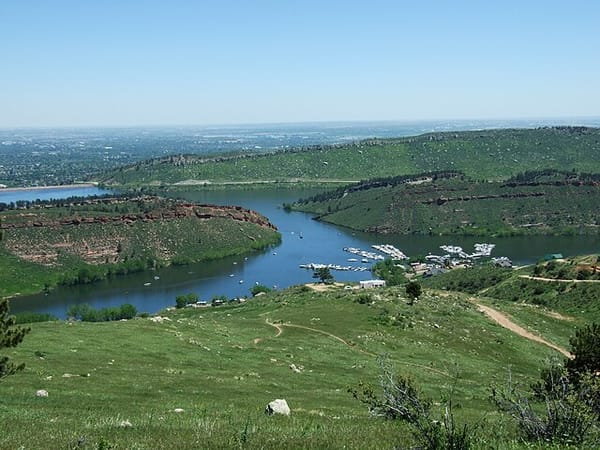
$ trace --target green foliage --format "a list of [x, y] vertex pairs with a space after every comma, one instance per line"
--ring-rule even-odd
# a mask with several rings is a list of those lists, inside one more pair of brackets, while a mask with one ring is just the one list
[[252, 296], [255, 296], [260, 293], [266, 293], [271, 292], [271, 289], [268, 287], [264, 285], [260, 284], [256, 285], [255, 285], [251, 288], [251, 292]]
[[55, 315], [48, 313], [24, 312], [19, 313], [15, 314], [15, 324], [22, 324], [40, 322], [56, 321], [59, 320]]
[[406, 284], [405, 288], [406, 294], [410, 299], [418, 299], [420, 296], [422, 292], [422, 288], [420, 283], [416, 281], [411, 281]]
[[379, 358], [379, 363], [381, 370], [380, 381], [381, 395], [377, 395], [371, 386], [361, 382], [358, 387], [349, 390], [354, 397], [367, 405], [371, 414], [388, 419], [396, 419], [407, 423], [414, 434], [415, 439], [421, 448], [432, 450], [460, 450], [472, 448], [478, 426], [471, 426], [466, 424], [458, 426], [454, 417], [452, 391], [445, 404], [441, 422], [433, 419], [432, 408], [433, 402], [425, 397], [419, 392], [410, 378], [395, 374], [394, 369], [387, 360]]
[[178, 295], [175, 300], [176, 300], [176, 308], [179, 308], [177, 309], [183, 308], [188, 305], [191, 304], [197, 303], [199, 301], [199, 297], [197, 294], [193, 293], [187, 293], [189, 294]]
[[[0, 299], [0, 350], [16, 347], [18, 345], [23, 341], [24, 337], [30, 330], [29, 328], [17, 327], [15, 325], [15, 320], [14, 316], [9, 315], [9, 303], [7, 299]], [[3, 378], [16, 373], [24, 369], [24, 363], [20, 364], [14, 364], [8, 356], [0, 355], [0, 380]]]
[[321, 267], [314, 270], [312, 278], [317, 279], [322, 283], [329, 284], [333, 283], [334, 281], [334, 277], [331, 273], [330, 269], [327, 267]]
[[372, 267], [372, 272], [377, 278], [385, 280], [387, 286], [394, 286], [406, 283], [406, 269], [397, 262], [389, 258], [388, 258], [383, 261], [378, 262]]
[[431, 288], [465, 292], [470, 294], [474, 294], [484, 289], [489, 288], [498, 284], [514, 275], [513, 269], [496, 267], [491, 264], [484, 264], [462, 269], [455, 269], [442, 274], [424, 279], [423, 283], [426, 287]]
[[582, 445], [586, 448], [593, 448], [600, 444], [600, 424], [598, 415], [594, 407], [600, 394], [600, 380], [588, 375], [584, 377], [576, 384], [568, 377], [567, 372], [558, 370], [554, 366], [543, 374], [542, 383], [537, 385], [532, 396], [528, 396], [516, 385], [510, 380], [506, 387], [492, 389], [491, 398], [500, 410], [506, 412], [514, 419], [523, 438], [527, 440], [548, 443], [558, 443], [568, 445]]
[[101, 322], [123, 320], [133, 319], [137, 314], [137, 310], [132, 304], [124, 304], [119, 307], [110, 307], [99, 309], [94, 308], [88, 304], [78, 304], [70, 307], [67, 312], [67, 316], [72, 319], [87, 322]]
[[570, 339], [571, 351], [575, 358], [567, 360], [565, 365], [570, 377], [575, 380], [579, 379], [584, 373], [597, 374], [600, 370], [600, 323], [591, 323], [582, 328], [577, 329], [574, 336]]

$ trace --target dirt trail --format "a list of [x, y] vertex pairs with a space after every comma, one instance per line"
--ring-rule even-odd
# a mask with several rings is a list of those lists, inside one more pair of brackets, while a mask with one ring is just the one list
[[522, 278], [539, 281], [559, 283], [600, 283], [600, 280], [591, 280], [569, 279], [556, 279], [540, 277], [533, 276], [527, 275], [519, 275], [520, 278]]
[[266, 323], [269, 325], [277, 329], [277, 333], [275, 337], [279, 337], [283, 332], [281, 325], [270, 322], [267, 318]]
[[491, 307], [478, 303], [475, 299], [471, 298], [470, 301], [478, 307], [478, 309], [501, 326], [524, 338], [543, 344], [561, 353], [568, 358], [572, 359], [573, 355], [569, 352], [561, 347], [554, 344], [546, 340], [541, 337], [530, 332], [513, 322], [503, 313]]
[[[374, 357], [378, 356], [377, 355], [357, 347], [340, 337], [326, 331], [301, 325], [297, 325], [289, 323], [281, 324], [270, 322], [267, 318], [266, 323], [271, 326], [277, 329], [277, 333], [275, 337], [279, 337], [283, 331], [283, 327], [288, 327], [301, 329], [325, 335], [334, 339], [342, 343], [346, 346], [355, 351]], [[416, 367], [433, 372], [437, 373], [446, 377], [451, 377], [450, 374], [437, 368], [404, 361], [399, 361], [398, 363], [403, 365]], [[260, 341], [255, 340], [255, 344], [259, 343]]]

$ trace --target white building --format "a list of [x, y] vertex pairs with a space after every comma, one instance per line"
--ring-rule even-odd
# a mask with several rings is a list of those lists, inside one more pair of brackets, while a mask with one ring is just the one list
[[385, 287], [387, 283], [383, 280], [365, 280], [359, 282], [361, 290], [362, 289], [369, 289], [379, 287]]

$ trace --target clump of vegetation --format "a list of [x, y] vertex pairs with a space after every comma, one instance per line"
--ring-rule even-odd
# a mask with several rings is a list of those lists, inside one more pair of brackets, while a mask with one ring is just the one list
[[[24, 337], [30, 330], [29, 328], [17, 327], [15, 325], [15, 320], [14, 316], [9, 315], [9, 303], [7, 299], [0, 299], [0, 350], [16, 347], [18, 345], [23, 341]], [[24, 364], [16, 364], [11, 361], [9, 357], [0, 355], [0, 380], [3, 378], [16, 373], [24, 368]]]
[[137, 314], [137, 309], [132, 304], [124, 304], [119, 307], [111, 307], [96, 309], [88, 304], [79, 304], [71, 306], [67, 312], [67, 316], [71, 319], [87, 322], [101, 322], [133, 319]]
[[387, 286], [392, 286], [404, 284], [407, 280], [406, 275], [406, 268], [397, 261], [387, 257], [384, 261], [377, 262], [371, 269], [372, 272], [377, 278], [385, 280]]
[[60, 320], [55, 315], [48, 313], [25, 312], [15, 313], [15, 324], [21, 324], [41, 322], [55, 321]]
[[396, 373], [388, 360], [379, 357], [381, 394], [376, 393], [373, 387], [364, 383], [360, 383], [357, 388], [348, 389], [351, 394], [369, 407], [369, 411], [375, 416], [393, 420], [400, 420], [409, 426], [420, 448], [431, 450], [465, 450], [473, 447], [479, 425], [457, 424], [454, 414], [452, 392], [445, 402], [440, 420], [436, 420], [436, 414], [432, 411], [433, 402], [422, 394], [415, 386], [413, 381], [409, 378]]
[[255, 285], [251, 288], [251, 292], [252, 296], [255, 296], [262, 293], [266, 293], [271, 292], [271, 288], [261, 284], [257, 284], [259, 285]]
[[317, 279], [322, 283], [327, 284], [333, 284], [335, 280], [333, 275], [331, 273], [330, 269], [327, 267], [321, 267], [314, 270], [312, 278]]
[[421, 284], [418, 282], [413, 280], [413, 281], [408, 282], [405, 287], [406, 294], [409, 298], [412, 301], [416, 300], [421, 296], [422, 290]]
[[483, 264], [472, 267], [452, 270], [434, 277], [427, 278], [422, 282], [429, 288], [442, 289], [447, 290], [465, 292], [471, 294], [475, 294], [484, 289], [489, 288], [498, 284], [514, 275], [514, 271], [509, 268], [503, 268], [497, 267], [491, 264]]
[[188, 305], [197, 303], [199, 301], [199, 297], [197, 294], [193, 293], [187, 293], [189, 294], [184, 294], [176, 296], [175, 302], [176, 306], [178, 309], [186, 307]]
[[[553, 362], [541, 372], [541, 380], [532, 386], [533, 393], [528, 396], [509, 380], [508, 387], [492, 390], [492, 399], [499, 409], [506, 412], [515, 419], [522, 436], [528, 441], [551, 442], [570, 445], [582, 445], [594, 447], [600, 445], [600, 380], [597, 375], [600, 367], [600, 324], [592, 323], [578, 330], [570, 341], [573, 358], [565, 360], [564, 365]], [[544, 408], [538, 407], [540, 402]]]

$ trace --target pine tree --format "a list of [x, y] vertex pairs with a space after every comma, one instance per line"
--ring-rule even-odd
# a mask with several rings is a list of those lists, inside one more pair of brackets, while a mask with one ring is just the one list
[[[0, 302], [0, 349], [16, 347], [17, 345], [21, 343], [24, 337], [30, 330], [29, 328], [17, 327], [15, 326], [15, 317], [9, 315], [9, 304], [7, 299], [2, 299]], [[13, 374], [23, 369], [24, 368], [24, 364], [17, 365], [11, 362], [8, 356], [0, 356], [0, 380], [5, 377]]]

